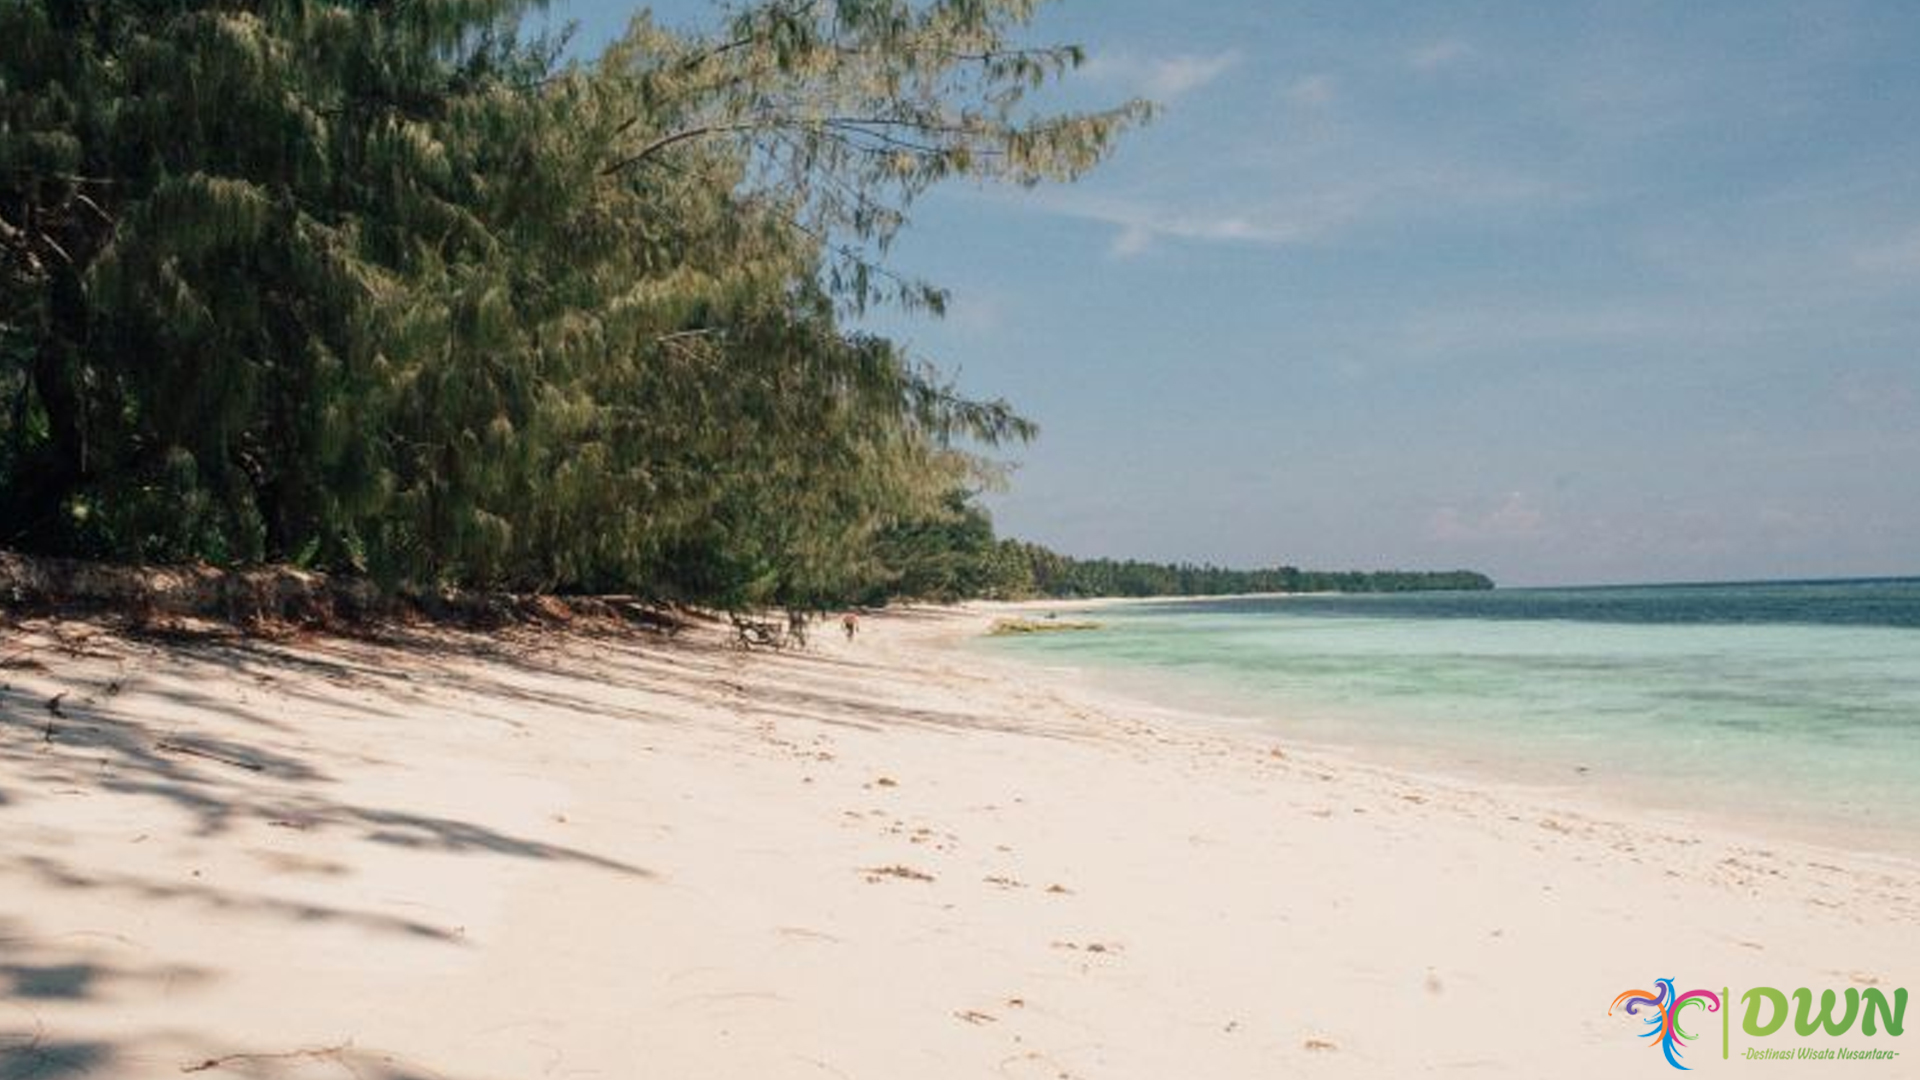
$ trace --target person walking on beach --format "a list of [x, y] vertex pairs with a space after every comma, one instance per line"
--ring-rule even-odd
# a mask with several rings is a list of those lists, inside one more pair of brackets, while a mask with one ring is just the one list
[[841, 621], [846, 638], [850, 642], [854, 639], [858, 626], [858, 615], [852, 611], [844, 613]]

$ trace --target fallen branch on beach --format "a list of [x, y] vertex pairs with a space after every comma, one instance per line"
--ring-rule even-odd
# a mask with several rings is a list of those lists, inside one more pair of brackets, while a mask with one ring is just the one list
[[211, 1071], [234, 1063], [302, 1059], [337, 1059], [353, 1046], [350, 1040], [336, 1046], [274, 1053], [238, 1053], [205, 1059], [199, 1062], [181, 1066], [181, 1073], [194, 1073]]
[[265, 766], [258, 762], [205, 749], [171, 740], [158, 740], [154, 745], [155, 751], [192, 756], [255, 772], [264, 771]]

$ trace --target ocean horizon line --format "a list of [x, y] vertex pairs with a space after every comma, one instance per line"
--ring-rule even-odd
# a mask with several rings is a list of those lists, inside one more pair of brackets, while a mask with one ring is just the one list
[[1806, 576], [1771, 578], [1683, 579], [1664, 580], [1529, 584], [1506, 584], [1496, 581], [1495, 590], [1505, 592], [1532, 591], [1591, 591], [1613, 589], [1643, 589], [1817, 585], [1865, 585], [1920, 581], [1920, 569], [1908, 573], [1829, 576]]

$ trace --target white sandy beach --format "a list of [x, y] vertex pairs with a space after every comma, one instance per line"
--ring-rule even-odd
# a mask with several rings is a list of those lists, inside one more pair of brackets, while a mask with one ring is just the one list
[[[1573, 811], [1520, 791], [1420, 778], [1114, 697], [1079, 679], [960, 648], [996, 612], [986, 607], [875, 616], [851, 645], [823, 631], [806, 652], [742, 653], [705, 630], [670, 643], [648, 636], [419, 634], [402, 647], [326, 638], [280, 643], [126, 641], [87, 623], [28, 624], [0, 641], [0, 1078], [219, 1076], [270, 1078], [859, 1078], [1622, 1077], [1666, 1072], [1632, 1020], [1606, 1014], [1615, 994], [1668, 976], [1688, 988], [1901, 986], [1920, 978], [1920, 865], [1893, 856], [1827, 850], [1592, 806]], [[1721, 1068], [1720, 1017], [1694, 1013], [1688, 1063]], [[1916, 1075], [1905, 1059], [1858, 1066], [1873, 1077]]]

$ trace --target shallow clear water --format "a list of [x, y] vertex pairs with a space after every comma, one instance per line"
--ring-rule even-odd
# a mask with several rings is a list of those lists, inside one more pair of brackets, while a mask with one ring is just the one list
[[1228, 600], [1103, 609], [1099, 631], [997, 639], [995, 647], [1037, 658], [1115, 671], [1115, 677], [1220, 712], [1253, 718], [1283, 734], [1372, 749], [1402, 760], [1481, 769], [1671, 810], [1767, 817], [1848, 840], [1920, 837], [1920, 578], [1882, 581], [1499, 591], [1495, 592]]

